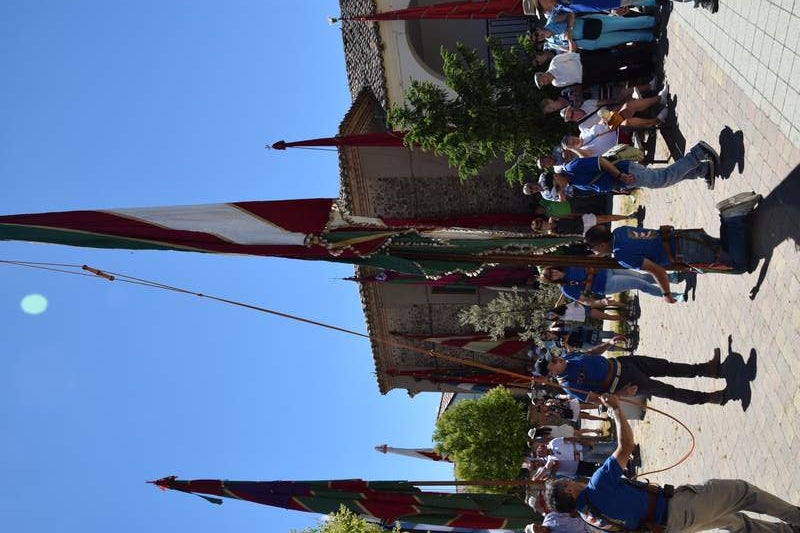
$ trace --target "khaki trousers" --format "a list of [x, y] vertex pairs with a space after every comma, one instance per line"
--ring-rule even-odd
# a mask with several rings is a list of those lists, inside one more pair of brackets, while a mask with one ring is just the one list
[[[788, 533], [800, 531], [800, 508], [789, 503], [742, 480], [730, 480], [712, 479], [700, 485], [685, 485], [677, 488], [675, 494], [669, 501], [666, 533], [689, 533], [717, 529], [732, 532], [748, 532], [752, 533], [771, 532]], [[749, 511], [774, 517], [783, 522], [769, 522], [746, 515], [741, 511]]]

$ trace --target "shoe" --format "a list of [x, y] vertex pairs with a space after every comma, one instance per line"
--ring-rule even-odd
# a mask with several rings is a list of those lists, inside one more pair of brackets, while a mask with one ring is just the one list
[[707, 164], [706, 174], [704, 177], [708, 190], [713, 190], [715, 187], [715, 182], [720, 162], [717, 152], [709, 145], [703, 141], [700, 141], [696, 146], [702, 152], [705, 157], [697, 157], [703, 162]]
[[715, 208], [719, 211], [722, 211], [730, 207], [737, 205], [746, 200], [756, 195], [755, 191], [751, 191], [745, 192], [738, 193], [717, 203]]
[[665, 107], [657, 114], [656, 118], [662, 123], [666, 121], [669, 115], [670, 110], [669, 107]]
[[728, 402], [729, 398], [725, 390], [720, 390], [708, 394], [706, 403], [710, 404], [714, 404], [722, 406]]
[[763, 196], [752, 191], [748, 193], [740, 193], [718, 203], [717, 206], [720, 212], [720, 217], [727, 218], [746, 215], [752, 211], [763, 198]]
[[705, 377], [716, 378], [721, 378], [721, 352], [720, 348], [715, 348], [713, 358], [706, 363], [706, 370]]
[[661, 104], [665, 106], [668, 104], [670, 95], [669, 90], [669, 86], [667, 82], [665, 82], [663, 88], [658, 92], [658, 96], [660, 97]]
[[645, 206], [641, 205], [640, 205], [634, 214], [637, 222], [637, 227], [641, 228], [643, 225], [645, 218], [646, 214], [646, 210]]
[[702, 151], [706, 153], [708, 159], [713, 161], [715, 169], [720, 167], [720, 159], [717, 151], [713, 148], [707, 143], [703, 141], [698, 141], [697, 145]]

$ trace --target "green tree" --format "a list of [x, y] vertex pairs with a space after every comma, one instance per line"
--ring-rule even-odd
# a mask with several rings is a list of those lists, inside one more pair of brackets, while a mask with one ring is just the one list
[[504, 338], [510, 332], [516, 333], [523, 340], [538, 340], [545, 321], [544, 315], [547, 310], [553, 307], [558, 299], [560, 292], [556, 285], [542, 284], [535, 292], [522, 294], [516, 291], [508, 292], [500, 292], [497, 297], [483, 305], [473, 305], [460, 310], [458, 318], [461, 325], [471, 325], [475, 330], [489, 334], [494, 339]]
[[[385, 531], [380, 525], [368, 522], [363, 518], [349, 510], [349, 509], [342, 504], [338, 512], [329, 514], [326, 519], [320, 522], [318, 527], [304, 529], [300, 533], [385, 533]], [[401, 533], [399, 524], [395, 524], [394, 533]], [[292, 533], [299, 533], [293, 530]]]
[[533, 79], [536, 68], [532, 65], [533, 43], [527, 36], [520, 38], [520, 48], [503, 48], [491, 39], [486, 39], [494, 68], [489, 69], [476, 51], [459, 43], [455, 52], [443, 49], [445, 84], [457, 94], [451, 96], [442, 88], [430, 82], [413, 81], [406, 93], [406, 102], [401, 106], [393, 106], [388, 115], [389, 124], [395, 129], [407, 131], [405, 139], [409, 146], [419, 145], [425, 150], [445, 155], [462, 179], [473, 177], [490, 162], [500, 157], [510, 164], [505, 176], [511, 184], [521, 182], [527, 174], [538, 171], [536, 160], [538, 156], [549, 152], [568, 130], [558, 115], [542, 115], [539, 104], [541, 99], [553, 93], [536, 89]]
[[[433, 436], [436, 451], [445, 454], [455, 462], [455, 478], [462, 480], [515, 480], [519, 473], [524, 447], [527, 441], [528, 424], [523, 406], [504, 387], [496, 387], [478, 399], [461, 401], [446, 410], [437, 422]], [[473, 492], [510, 492], [514, 487], [475, 486], [466, 488]]]

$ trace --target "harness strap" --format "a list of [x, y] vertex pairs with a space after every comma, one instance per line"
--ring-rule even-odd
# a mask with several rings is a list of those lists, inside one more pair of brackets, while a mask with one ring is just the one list
[[586, 278], [584, 282], [584, 295], [588, 295], [587, 296], [593, 292], [591, 288], [595, 274], [597, 271], [597, 269], [593, 267], [588, 267], [584, 269], [586, 273]]
[[[673, 226], [665, 225], [659, 228], [661, 235], [663, 248], [670, 262], [677, 265], [684, 265], [690, 268], [692, 265], [681, 259], [681, 242], [684, 241], [697, 243], [705, 246], [713, 250], [715, 259], [714, 265], [718, 264], [722, 253], [722, 247], [709, 244], [706, 240], [689, 236], [687, 233], [694, 231], [703, 231], [702, 228], [695, 229], [675, 230]], [[675, 247], [674, 252], [672, 246], [672, 237], [675, 241]]]

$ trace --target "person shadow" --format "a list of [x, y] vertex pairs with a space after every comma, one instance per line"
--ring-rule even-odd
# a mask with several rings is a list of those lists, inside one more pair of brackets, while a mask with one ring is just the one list
[[755, 299], [767, 275], [774, 251], [779, 245], [788, 240], [793, 241], [795, 251], [800, 250], [800, 165], [798, 165], [761, 201], [751, 216], [751, 236], [752, 248], [750, 272], [754, 272], [759, 262], [763, 260], [758, 275], [756, 283], [751, 290], [749, 295], [751, 300]]
[[741, 130], [734, 132], [727, 124], [720, 133], [718, 138], [720, 149], [720, 166], [718, 173], [722, 179], [727, 179], [732, 175], [734, 170], [738, 170], [739, 175], [743, 173], [745, 166], [745, 157], [744, 136]]
[[750, 349], [747, 362], [741, 354], [733, 350], [733, 337], [729, 334], [728, 339], [727, 355], [724, 361], [721, 365], [721, 377], [725, 379], [726, 383], [725, 393], [730, 401], [741, 401], [743, 411], [747, 411], [751, 403], [752, 396], [752, 392], [750, 383], [755, 380], [757, 373], [757, 353], [755, 348]]

